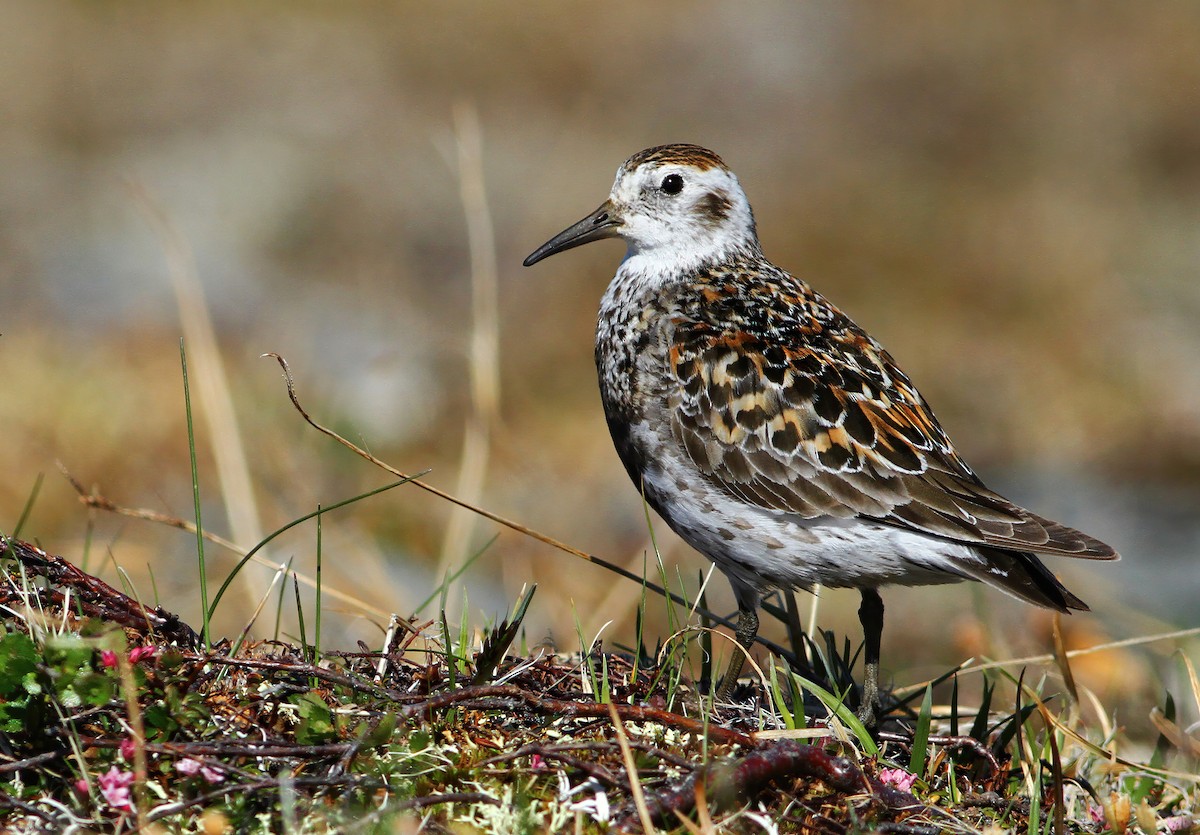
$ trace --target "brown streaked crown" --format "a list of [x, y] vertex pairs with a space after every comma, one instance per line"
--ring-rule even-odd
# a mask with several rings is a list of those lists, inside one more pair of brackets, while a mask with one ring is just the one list
[[632, 170], [643, 164], [675, 164], [692, 166], [700, 170], [708, 170], [714, 168], [726, 168], [725, 163], [717, 154], [703, 147], [691, 144], [678, 143], [657, 146], [639, 152], [630, 157], [622, 166], [627, 170]]

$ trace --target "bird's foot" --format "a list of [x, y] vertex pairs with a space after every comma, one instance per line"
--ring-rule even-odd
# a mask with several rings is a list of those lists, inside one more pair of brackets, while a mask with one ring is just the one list
[[875, 730], [878, 722], [877, 710], [878, 706], [876, 701], [869, 702], [864, 699], [856, 712], [856, 716], [866, 729], [873, 731]]

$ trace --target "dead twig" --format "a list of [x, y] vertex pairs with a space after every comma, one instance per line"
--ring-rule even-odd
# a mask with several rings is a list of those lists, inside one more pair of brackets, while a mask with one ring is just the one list
[[[523, 703], [539, 712], [571, 718], [593, 718], [609, 716], [608, 705], [592, 702], [572, 701], [542, 696], [513, 685], [483, 685], [469, 687], [453, 692], [432, 697], [422, 703], [404, 708], [403, 714], [408, 718], [424, 717], [431, 718], [441, 709], [465, 701], [473, 702], [507, 700]], [[753, 739], [745, 734], [659, 709], [632, 705], [616, 705], [616, 710], [622, 721], [647, 722], [656, 723], [699, 735], [706, 735], [710, 740], [722, 744], [753, 746]]]
[[[921, 809], [923, 805], [912, 795], [868, 777], [851, 760], [830, 754], [820, 747], [802, 744], [792, 740], [782, 741], [758, 748], [743, 755], [712, 762], [698, 769], [681, 782], [647, 797], [647, 803], [652, 819], [659, 824], [673, 824], [676, 813], [687, 814], [694, 808], [697, 782], [703, 781], [715, 809], [731, 808], [753, 797], [773, 781], [803, 777], [820, 781], [832, 790], [844, 794], [862, 794], [892, 810]], [[616, 827], [627, 830], [637, 823], [636, 810], [627, 802], [614, 816]]]
[[476, 763], [480, 767], [500, 764], [527, 757], [539, 756], [546, 760], [553, 760], [584, 773], [605, 785], [628, 788], [628, 784], [617, 777], [605, 767], [568, 754], [567, 751], [582, 747], [567, 745], [545, 746], [538, 744], [528, 744], [515, 751], [495, 756]]
[[[150, 608], [59, 557], [50, 555], [29, 543], [0, 535], [0, 556], [8, 555], [16, 559], [29, 574], [44, 577], [55, 586], [69, 589], [72, 593], [71, 604], [85, 614], [132, 629], [153, 639], [192, 649], [200, 647], [200, 636], [177, 616], [161, 607]], [[56, 588], [39, 589], [40, 597], [60, 607], [66, 599], [65, 593]], [[0, 602], [10, 602], [24, 596], [20, 591], [0, 590]]]
[[[268, 352], [261, 356], [274, 358], [283, 370], [289, 399], [302, 418], [315, 429], [336, 441], [363, 459], [429, 493], [510, 529], [571, 555], [596, 565], [641, 585], [648, 590], [681, 606], [689, 607], [689, 601], [635, 573], [604, 559], [583, 551], [520, 523], [463, 500], [420, 479], [402, 472], [312, 418], [299, 400], [295, 387], [295, 381], [287, 361], [278, 353]], [[792, 658], [792, 654], [785, 647], [758, 636], [755, 642], [783, 658]], [[735, 625], [732, 620], [700, 607], [692, 606], [695, 611], [714, 622], [732, 629]]]
[[[989, 764], [993, 776], [999, 774], [1001, 769], [995, 755], [989, 747], [972, 737], [968, 736], [930, 735], [927, 740], [929, 744], [939, 746], [951, 751], [965, 749]], [[904, 745], [911, 745], [912, 739], [910, 735], [882, 731], [877, 734], [880, 741], [888, 741], [900, 743]]]
[[38, 755], [17, 761], [0, 764], [0, 774], [18, 771], [25, 769], [34, 768], [64, 756], [65, 752], [59, 751], [50, 751]]
[[[222, 757], [289, 758], [311, 761], [341, 757], [355, 746], [355, 742], [320, 744], [306, 744], [283, 742], [203, 741], [166, 743], [145, 743], [145, 750], [150, 754], [186, 757]], [[84, 745], [95, 748], [118, 749], [125, 741], [121, 739], [81, 735], [80, 740]]]
[[[495, 756], [479, 764], [486, 765], [518, 759], [527, 756], [539, 755], [546, 757], [569, 751], [582, 751], [617, 752], [619, 748], [616, 743], [605, 741], [561, 743], [550, 746], [535, 744], [526, 745], [516, 751]], [[652, 744], [636, 739], [631, 739], [627, 741], [631, 748], [638, 750], [654, 758], [686, 770], [692, 770], [697, 766], [694, 761], [672, 753]]]

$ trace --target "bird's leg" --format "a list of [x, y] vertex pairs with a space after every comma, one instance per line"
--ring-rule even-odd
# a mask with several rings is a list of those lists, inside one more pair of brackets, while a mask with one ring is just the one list
[[877, 720], [876, 713], [878, 701], [878, 685], [881, 637], [883, 625], [884, 605], [879, 593], [874, 588], [865, 588], [860, 591], [862, 600], [858, 615], [864, 631], [865, 644], [864, 653], [864, 677], [861, 703], [857, 716], [867, 728], [874, 728]]
[[757, 612], [757, 600], [749, 606], [745, 603], [739, 602], [738, 620], [735, 635], [737, 641], [740, 646], [736, 648], [717, 691], [716, 696], [717, 701], [728, 701], [733, 693], [745, 661], [746, 654], [741, 647], [748, 649], [752, 646], [757, 634], [759, 623]]

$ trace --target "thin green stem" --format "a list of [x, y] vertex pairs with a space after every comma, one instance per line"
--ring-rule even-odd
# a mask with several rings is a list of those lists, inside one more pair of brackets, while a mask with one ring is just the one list
[[25, 503], [12, 534], [13, 538], [19, 538], [22, 530], [30, 514], [40, 492], [44, 479], [44, 473], [39, 473], [35, 479], [35, 483]]
[[318, 664], [320, 659], [322, 604], [322, 523], [321, 508], [318, 503], [316, 522], [316, 532], [317, 536], [316, 553], [315, 587], [316, 603], [314, 630], [314, 656], [313, 661], [314, 665]]
[[233, 579], [241, 569], [256, 553], [281, 534], [313, 517], [326, 513], [405, 484], [427, 473], [426, 471], [363, 493], [299, 517], [274, 531], [262, 540], [243, 556], [230, 572], [214, 597], [211, 606], [207, 608], [207, 617], [211, 618]]
[[210, 650], [210, 624], [212, 613], [208, 601], [207, 577], [204, 553], [204, 540], [201, 513], [201, 501], [198, 477], [198, 469], [186, 353], [184, 341], [181, 337], [180, 350], [185, 403], [185, 409], [193, 493], [201, 606], [203, 614], [202, 634], [205, 651]]

